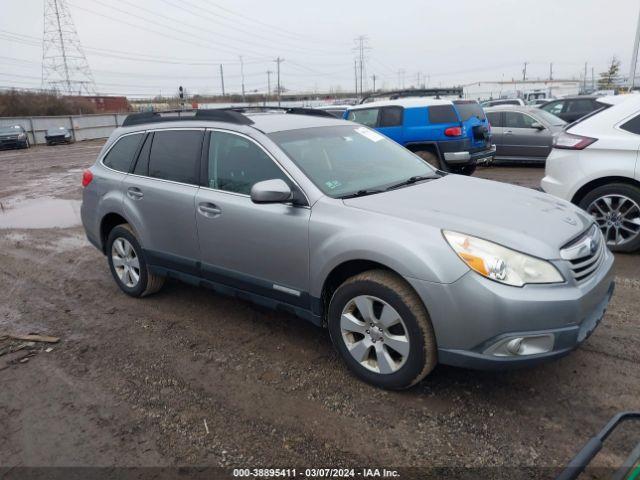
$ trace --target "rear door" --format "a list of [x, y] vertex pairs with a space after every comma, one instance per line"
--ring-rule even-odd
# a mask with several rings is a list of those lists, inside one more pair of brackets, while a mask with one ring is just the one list
[[504, 152], [504, 156], [512, 158], [532, 159], [533, 160], [546, 158], [549, 146], [548, 132], [535, 128], [532, 125], [540, 122], [529, 115], [521, 112], [513, 111], [504, 111], [504, 117], [503, 138]]
[[198, 274], [197, 264], [199, 253], [195, 217], [195, 199], [199, 186], [200, 160], [205, 129], [169, 129], [151, 132], [146, 138], [133, 171], [123, 180], [125, 213], [139, 236], [150, 263], [195, 275]]
[[494, 111], [492, 112], [486, 112], [487, 118], [491, 127], [492, 141], [496, 146], [496, 156], [504, 156], [503, 133], [503, 112]]
[[281, 179], [295, 188], [293, 182], [267, 152], [253, 140], [243, 135], [227, 131], [211, 130], [203, 162], [205, 167], [204, 182], [196, 197], [197, 212], [196, 217], [200, 245], [203, 276], [209, 280], [263, 296], [277, 299], [295, 306], [309, 308], [309, 244], [308, 235], [311, 209], [287, 204], [256, 204], [251, 201], [250, 195], [251, 187], [262, 180]]

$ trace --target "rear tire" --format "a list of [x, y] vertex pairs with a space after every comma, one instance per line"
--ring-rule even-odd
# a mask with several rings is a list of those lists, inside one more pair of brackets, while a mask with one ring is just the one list
[[109, 266], [113, 277], [120, 289], [125, 293], [133, 297], [143, 297], [155, 293], [161, 289], [165, 281], [165, 277], [153, 274], [149, 270], [143, 251], [130, 225], [122, 224], [113, 228], [109, 233], [106, 245], [106, 250]]
[[640, 188], [635, 186], [621, 183], [614, 183], [601, 186], [588, 193], [579, 203], [580, 207], [592, 215], [595, 219], [605, 237], [609, 249], [615, 252], [632, 252], [640, 249]]
[[435, 153], [431, 151], [427, 150], [420, 150], [413, 152], [417, 155], [424, 160], [433, 167], [437, 169], [446, 171], [443, 163]]
[[362, 380], [376, 386], [388, 389], [406, 389], [420, 382], [437, 364], [437, 349], [435, 335], [429, 316], [423, 303], [411, 286], [403, 279], [394, 273], [383, 270], [372, 270], [357, 275], [344, 282], [335, 292], [329, 305], [328, 328], [334, 345], [351, 371]]

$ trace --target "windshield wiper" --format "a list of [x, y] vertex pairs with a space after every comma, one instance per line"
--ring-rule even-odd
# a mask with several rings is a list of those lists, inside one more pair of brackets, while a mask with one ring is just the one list
[[391, 190], [416, 183], [420, 181], [427, 180], [437, 179], [441, 177], [440, 175], [431, 175], [423, 176], [417, 175], [419, 176], [413, 176], [399, 183], [390, 186], [385, 189], [387, 190]]
[[350, 194], [345, 195], [340, 197], [342, 199], [354, 198], [368, 195], [380, 193], [384, 192], [384, 190], [372, 189], [363, 189]]

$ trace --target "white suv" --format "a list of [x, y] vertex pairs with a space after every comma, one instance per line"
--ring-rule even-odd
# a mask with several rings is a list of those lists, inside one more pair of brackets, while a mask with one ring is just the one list
[[601, 229], [611, 251], [630, 252], [640, 249], [640, 163], [637, 158], [640, 146], [640, 94], [599, 97], [602, 108], [571, 124], [555, 139], [553, 148], [546, 162], [546, 170], [540, 186], [544, 191], [574, 203], [593, 215]]

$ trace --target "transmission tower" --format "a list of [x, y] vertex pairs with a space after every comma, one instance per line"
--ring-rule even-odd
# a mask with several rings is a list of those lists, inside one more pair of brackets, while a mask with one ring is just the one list
[[42, 68], [42, 87], [52, 89], [63, 93], [75, 95], [96, 93], [95, 82], [81, 44], [69, 10], [64, 0], [45, 0], [44, 15], [43, 53]]

